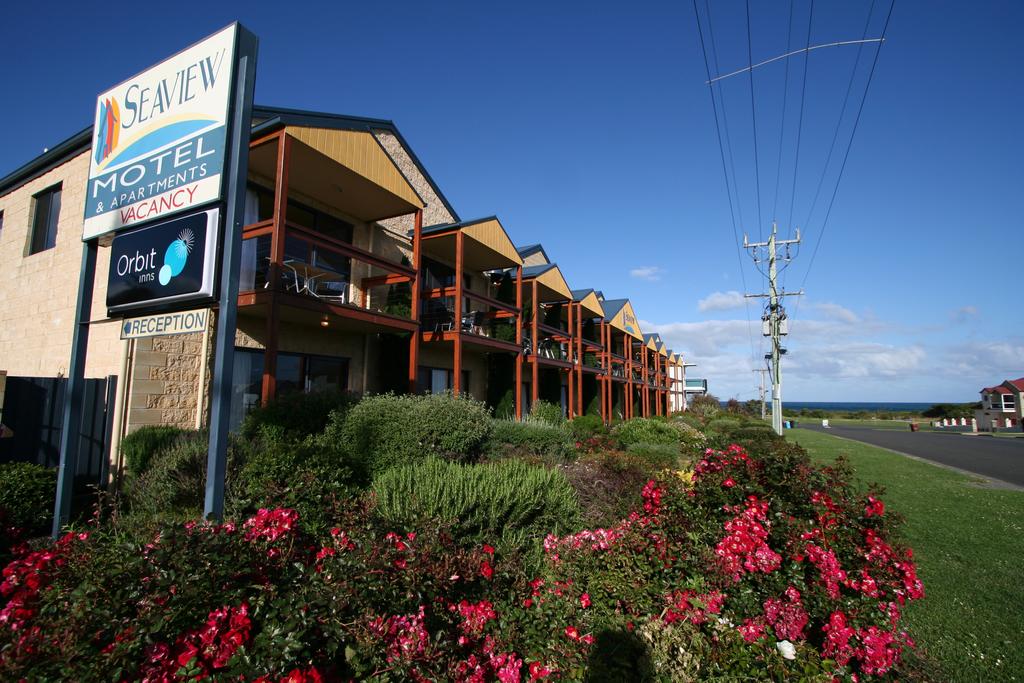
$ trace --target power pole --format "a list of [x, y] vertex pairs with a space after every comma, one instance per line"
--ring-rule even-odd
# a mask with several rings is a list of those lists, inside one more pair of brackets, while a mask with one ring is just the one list
[[773, 222], [772, 230], [768, 242], [750, 243], [744, 234], [744, 249], [751, 249], [755, 263], [761, 263], [757, 249], [766, 247], [768, 251], [769, 271], [769, 293], [745, 294], [746, 298], [768, 298], [769, 302], [762, 318], [763, 324], [762, 335], [771, 337], [772, 347], [770, 354], [766, 354], [766, 359], [770, 361], [769, 369], [772, 376], [772, 425], [777, 434], [782, 435], [781, 372], [781, 356], [787, 352], [781, 345], [781, 336], [788, 334], [788, 325], [785, 310], [781, 303], [782, 297], [789, 296], [802, 295], [803, 291], [793, 293], [779, 292], [777, 288], [777, 246], [785, 246], [785, 252], [782, 258], [785, 262], [790, 262], [789, 245], [800, 243], [800, 234], [798, 228], [794, 239], [780, 241], [777, 237], [777, 225]]
[[751, 372], [760, 373], [760, 379], [759, 394], [761, 405], [761, 418], [763, 421], [766, 417], [766, 405], [765, 400], [766, 396], [765, 379], [765, 373], [771, 371], [767, 368], [753, 369]]

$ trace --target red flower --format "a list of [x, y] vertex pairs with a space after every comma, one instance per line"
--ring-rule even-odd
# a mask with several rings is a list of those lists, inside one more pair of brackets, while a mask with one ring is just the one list
[[735, 487], [736, 483], [734, 479], [728, 476], [722, 483], [722, 487], [730, 488]]
[[548, 668], [539, 662], [532, 662], [528, 668], [530, 675], [530, 679], [531, 681], [543, 679], [549, 677], [552, 673], [551, 669]]
[[490, 580], [493, 576], [494, 571], [493, 568], [489, 562], [485, 560], [481, 563], [480, 568], [480, 572], [482, 576], [486, 579]]
[[487, 544], [483, 544], [482, 548], [484, 553], [488, 554], [493, 556], [495, 549], [491, 546]]
[[580, 638], [578, 630], [575, 626], [570, 625], [566, 627], [564, 632], [567, 637], [572, 640], [576, 641]]
[[590, 597], [588, 593], [583, 593], [580, 598], [581, 607], [585, 609], [591, 605], [591, 601]]
[[872, 496], [868, 496], [868, 502], [865, 508], [865, 517], [880, 516], [884, 514], [885, 507], [882, 501]]

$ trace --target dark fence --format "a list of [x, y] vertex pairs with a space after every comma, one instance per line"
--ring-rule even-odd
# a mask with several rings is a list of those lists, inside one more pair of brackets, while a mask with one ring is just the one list
[[[13, 462], [31, 462], [50, 467], [59, 467], [64, 398], [67, 385], [67, 378], [31, 377], [9, 377], [6, 383], [3, 408], [3, 423], [15, 432], [12, 438], [0, 439], [0, 463]], [[102, 379], [86, 379], [83, 397], [83, 422], [81, 426], [79, 460], [75, 474], [75, 492], [84, 493], [91, 487], [104, 486], [107, 476], [117, 377], [110, 376]]]

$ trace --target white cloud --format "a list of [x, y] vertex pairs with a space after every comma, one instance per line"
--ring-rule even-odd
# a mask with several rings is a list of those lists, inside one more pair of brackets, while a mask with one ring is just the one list
[[657, 281], [661, 279], [661, 275], [664, 271], [660, 266], [642, 266], [630, 270], [631, 277], [651, 281]]
[[962, 324], [970, 321], [980, 315], [978, 310], [975, 306], [969, 305], [954, 310], [950, 312], [950, 320], [955, 324]]
[[725, 292], [714, 292], [698, 302], [698, 311], [702, 312], [724, 310], [729, 310], [741, 308], [745, 305], [745, 300], [743, 296], [740, 292], [733, 290]]
[[822, 313], [825, 317], [830, 319], [848, 323], [855, 323], [859, 322], [859, 317], [854, 313], [848, 309], [838, 304], [832, 303], [819, 303], [814, 305], [814, 308]]

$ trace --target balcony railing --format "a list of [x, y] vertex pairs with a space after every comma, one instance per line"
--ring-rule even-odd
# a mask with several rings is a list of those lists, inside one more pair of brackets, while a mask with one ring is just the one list
[[304, 297], [334, 306], [350, 306], [411, 320], [411, 284], [415, 271], [410, 267], [395, 263], [359, 248], [288, 223], [282, 236], [284, 243], [284, 257], [277, 265], [277, 282], [272, 267], [272, 226], [267, 223], [247, 227], [243, 236], [239, 292], [277, 291]]
[[516, 307], [482, 293], [467, 289], [463, 289], [464, 310], [460, 316], [455, 316], [455, 288], [450, 286], [431, 290], [424, 293], [421, 311], [421, 329], [425, 332], [444, 333], [458, 330], [465, 334], [470, 334], [512, 343], [515, 343], [515, 316], [518, 311]]

